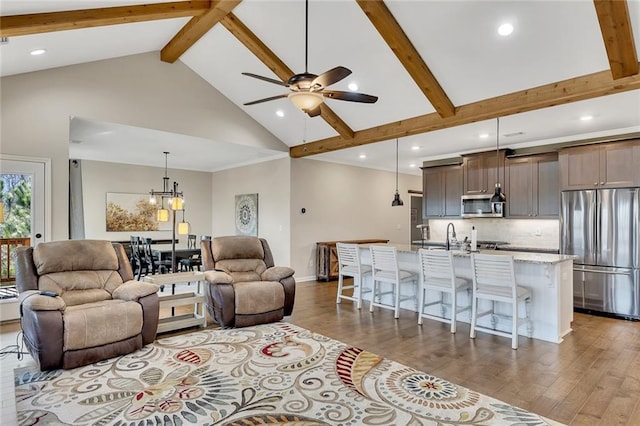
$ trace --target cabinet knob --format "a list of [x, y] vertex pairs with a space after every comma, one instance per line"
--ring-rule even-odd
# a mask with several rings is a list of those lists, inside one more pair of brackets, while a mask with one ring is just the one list
[[600, 182], [600, 185], [604, 185], [606, 183], [604, 182]]
[[597, 186], [598, 184], [598, 182], [594, 182], [594, 186]]

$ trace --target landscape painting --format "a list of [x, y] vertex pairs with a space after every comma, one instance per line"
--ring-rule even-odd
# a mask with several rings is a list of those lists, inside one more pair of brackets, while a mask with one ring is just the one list
[[126, 193], [107, 193], [106, 198], [106, 232], [128, 232], [149, 231], [170, 230], [170, 222], [158, 222], [156, 219], [157, 206], [150, 203], [148, 194]]

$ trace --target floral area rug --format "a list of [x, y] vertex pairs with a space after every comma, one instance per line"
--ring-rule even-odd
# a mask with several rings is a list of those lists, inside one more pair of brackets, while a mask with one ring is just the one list
[[306, 425], [547, 425], [547, 421], [539, 416], [409, 367], [284, 322], [230, 330], [206, 330], [161, 339], [135, 353], [76, 369], [40, 372], [32, 367], [15, 370], [15, 390], [18, 422], [22, 425], [44, 424], [69, 425]]

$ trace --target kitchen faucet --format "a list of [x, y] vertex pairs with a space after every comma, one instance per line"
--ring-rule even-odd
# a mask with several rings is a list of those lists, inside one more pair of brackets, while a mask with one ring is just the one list
[[454, 224], [451, 222], [447, 225], [446, 232], [446, 250], [449, 251], [450, 249], [449, 229], [450, 226], [452, 229], [452, 239], [455, 243], [457, 241], [455, 228]]

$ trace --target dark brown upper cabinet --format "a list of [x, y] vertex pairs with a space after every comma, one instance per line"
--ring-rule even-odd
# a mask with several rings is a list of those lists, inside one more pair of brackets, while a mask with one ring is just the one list
[[561, 151], [559, 155], [560, 175], [561, 190], [569, 190], [603, 188], [628, 187], [640, 185], [640, 140], [636, 139], [630, 141], [616, 142], [568, 148]]

